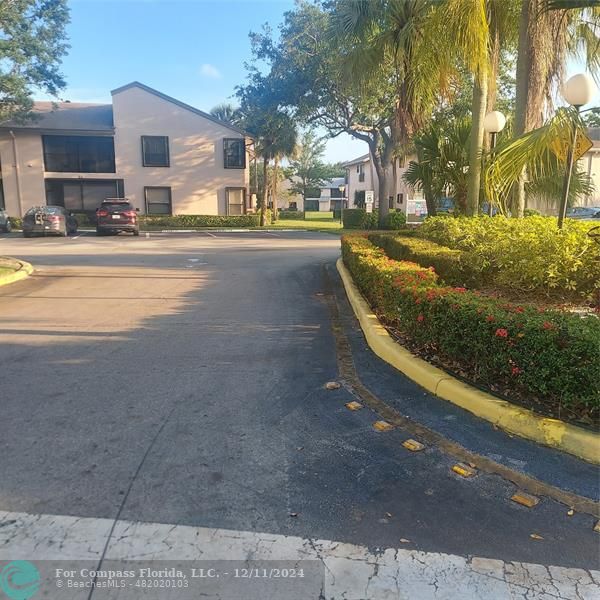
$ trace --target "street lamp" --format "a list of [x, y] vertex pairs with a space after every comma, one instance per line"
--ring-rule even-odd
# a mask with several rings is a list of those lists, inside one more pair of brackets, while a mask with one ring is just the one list
[[340, 224], [344, 223], [343, 222], [343, 218], [344, 200], [344, 194], [346, 187], [344, 184], [338, 185], [338, 189], [342, 195], [340, 206]]
[[[497, 134], [504, 129], [506, 122], [506, 118], [502, 112], [498, 111], [491, 111], [485, 116], [483, 124], [484, 130], [491, 135], [490, 144], [490, 148], [492, 155], [496, 146]], [[489, 217], [493, 216], [493, 208], [491, 202], [489, 202]]]
[[[591, 76], [587, 73], [583, 73], [572, 76], [564, 85], [562, 92], [564, 99], [579, 112], [580, 108], [591, 101], [596, 91], [596, 86]], [[562, 228], [566, 214], [570, 184], [572, 176], [574, 157], [574, 153], [577, 142], [577, 125], [573, 129], [573, 137], [567, 153], [566, 170], [558, 218], [558, 229]]]

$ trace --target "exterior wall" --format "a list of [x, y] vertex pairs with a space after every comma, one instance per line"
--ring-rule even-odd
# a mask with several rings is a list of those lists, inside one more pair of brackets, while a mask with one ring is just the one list
[[[378, 179], [371, 160], [362, 161], [365, 177], [363, 182], [359, 182], [359, 174], [357, 171], [357, 163], [347, 163], [346, 167], [347, 177], [347, 181], [346, 194], [348, 198], [349, 207], [355, 207], [355, 192], [360, 191], [374, 191], [375, 197], [375, 208], [378, 203]], [[412, 156], [407, 156], [403, 164], [405, 166], [400, 166], [400, 161], [396, 162], [395, 168], [394, 197], [394, 208], [408, 213], [409, 216], [414, 214], [415, 201], [419, 207], [422, 203], [423, 197], [421, 193], [412, 189], [403, 180], [403, 176], [410, 161], [416, 158]], [[399, 202], [398, 194], [402, 194], [402, 198]]]
[[[9, 132], [0, 132], [0, 161], [2, 172], [2, 179], [6, 208], [9, 215], [19, 217], [31, 207], [37, 205], [46, 205], [45, 194], [43, 156], [41, 138], [39, 133], [32, 132], [14, 131], [15, 138], [14, 142]], [[17, 158], [14, 151], [15, 145]]]
[[[224, 169], [223, 138], [243, 138], [234, 131], [211, 121], [184, 108], [139, 88], [133, 87], [113, 94], [113, 108], [115, 127], [115, 148], [117, 177], [124, 179], [125, 195], [141, 212], [145, 212], [144, 186], [171, 186], [172, 214], [227, 214], [225, 187], [242, 187], [249, 191], [249, 160], [246, 156], [246, 169]], [[142, 167], [141, 135], [169, 136], [170, 167]]]

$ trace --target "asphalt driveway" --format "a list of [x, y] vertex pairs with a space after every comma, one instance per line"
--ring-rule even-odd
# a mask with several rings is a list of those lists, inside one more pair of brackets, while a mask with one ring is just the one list
[[[0, 511], [138, 521], [259, 532], [344, 541], [369, 547], [398, 547], [401, 543], [414, 550], [584, 568], [598, 568], [598, 538], [591, 515], [566, 516], [567, 507], [546, 498], [534, 511], [509, 502], [513, 486], [498, 476], [482, 476], [466, 481], [451, 473], [452, 458], [433, 448], [415, 455], [401, 449], [402, 432], [377, 433], [371, 426], [378, 417], [367, 409], [354, 413], [343, 406], [353, 398], [345, 388], [328, 392], [322, 386], [338, 377], [329, 295], [337, 296], [346, 332], [356, 350], [356, 365], [373, 364], [364, 380], [383, 396], [410, 398], [405, 378], [382, 367], [366, 349], [341, 292], [333, 264], [339, 255], [339, 238], [329, 234], [248, 232], [205, 234], [152, 234], [149, 238], [83, 236], [73, 239], [24, 239], [14, 236], [0, 238], [0, 253], [32, 261], [37, 271], [28, 280], [0, 289]], [[452, 413], [444, 422], [453, 427], [461, 427]]]

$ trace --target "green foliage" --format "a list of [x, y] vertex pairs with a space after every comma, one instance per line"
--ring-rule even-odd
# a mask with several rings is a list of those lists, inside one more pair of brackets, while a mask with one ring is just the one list
[[358, 208], [356, 209], [345, 209], [343, 212], [343, 227], [346, 229], [362, 229], [360, 230], [376, 229], [378, 224], [378, 214], [376, 210], [371, 213], [367, 213], [365, 209]]
[[406, 214], [402, 211], [392, 211], [385, 217], [385, 228], [392, 230], [399, 230], [405, 227], [406, 223]]
[[440, 278], [448, 285], [473, 287], [480, 282], [479, 273], [473, 270], [462, 251], [449, 248], [428, 240], [403, 235], [371, 234], [367, 237], [373, 244], [383, 249], [390, 258], [401, 261], [412, 261], [426, 268], [432, 267]]
[[562, 230], [557, 230], [555, 218], [534, 216], [523, 219], [514, 219], [498, 216], [491, 218], [482, 216], [475, 218], [427, 218], [418, 231], [418, 235], [454, 249], [462, 250], [466, 255], [465, 260], [473, 270], [481, 272], [481, 282], [493, 281], [494, 287], [515, 292], [521, 291], [543, 293], [550, 297], [565, 298], [591, 298], [600, 287], [600, 259], [598, 247], [587, 234], [594, 224], [567, 219]]
[[539, 400], [552, 407], [555, 415], [573, 414], [597, 417], [600, 409], [600, 320], [594, 317], [583, 318], [563, 312], [539, 309], [532, 305], [515, 305], [465, 290], [441, 285], [434, 271], [410, 262], [393, 260], [363, 236], [343, 236], [342, 241], [343, 258], [357, 285], [383, 321], [397, 328], [419, 349], [435, 354], [443, 363], [461, 371], [476, 384], [490, 387], [495, 386]]
[[255, 227], [259, 225], [259, 214], [248, 214], [246, 215], [229, 216], [213, 215], [184, 215], [162, 216], [140, 216], [139, 220], [142, 227], [181, 228], [212, 227]]
[[291, 183], [289, 189], [291, 193], [302, 195], [304, 199], [311, 196], [311, 191], [319, 189], [325, 181], [337, 176], [339, 172], [339, 166], [326, 165], [322, 160], [325, 149], [325, 141], [316, 137], [314, 131], [308, 130], [301, 137], [299, 146], [294, 157], [289, 160], [288, 178]]
[[297, 220], [305, 218], [305, 213], [302, 211], [291, 211], [281, 210], [278, 215], [279, 219], [284, 220]]
[[0, 56], [2, 67], [0, 71], [0, 92], [2, 100], [0, 104], [0, 121], [13, 117], [20, 122], [31, 116], [32, 101], [31, 97], [33, 93], [42, 91], [56, 97], [66, 85], [60, 72], [61, 60], [67, 49], [65, 28], [69, 21], [69, 12], [66, 0], [19, 0], [9, 1], [3, 0], [0, 5], [0, 31], [1, 35]]

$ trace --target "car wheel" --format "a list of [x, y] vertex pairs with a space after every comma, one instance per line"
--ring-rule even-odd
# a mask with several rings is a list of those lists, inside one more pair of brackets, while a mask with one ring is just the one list
[[29, 238], [33, 236], [32, 235], [31, 232], [25, 232], [24, 230], [23, 235], [25, 238]]
[[11, 221], [7, 219], [4, 229], [4, 230], [6, 233], [10, 233], [12, 230], [12, 225]]
[[103, 236], [104, 234], [105, 233], [101, 230], [97, 228], [96, 231], [96, 235], [99, 236]]
[[134, 230], [133, 233], [134, 236], [139, 236], [140, 234], [139, 230]]

